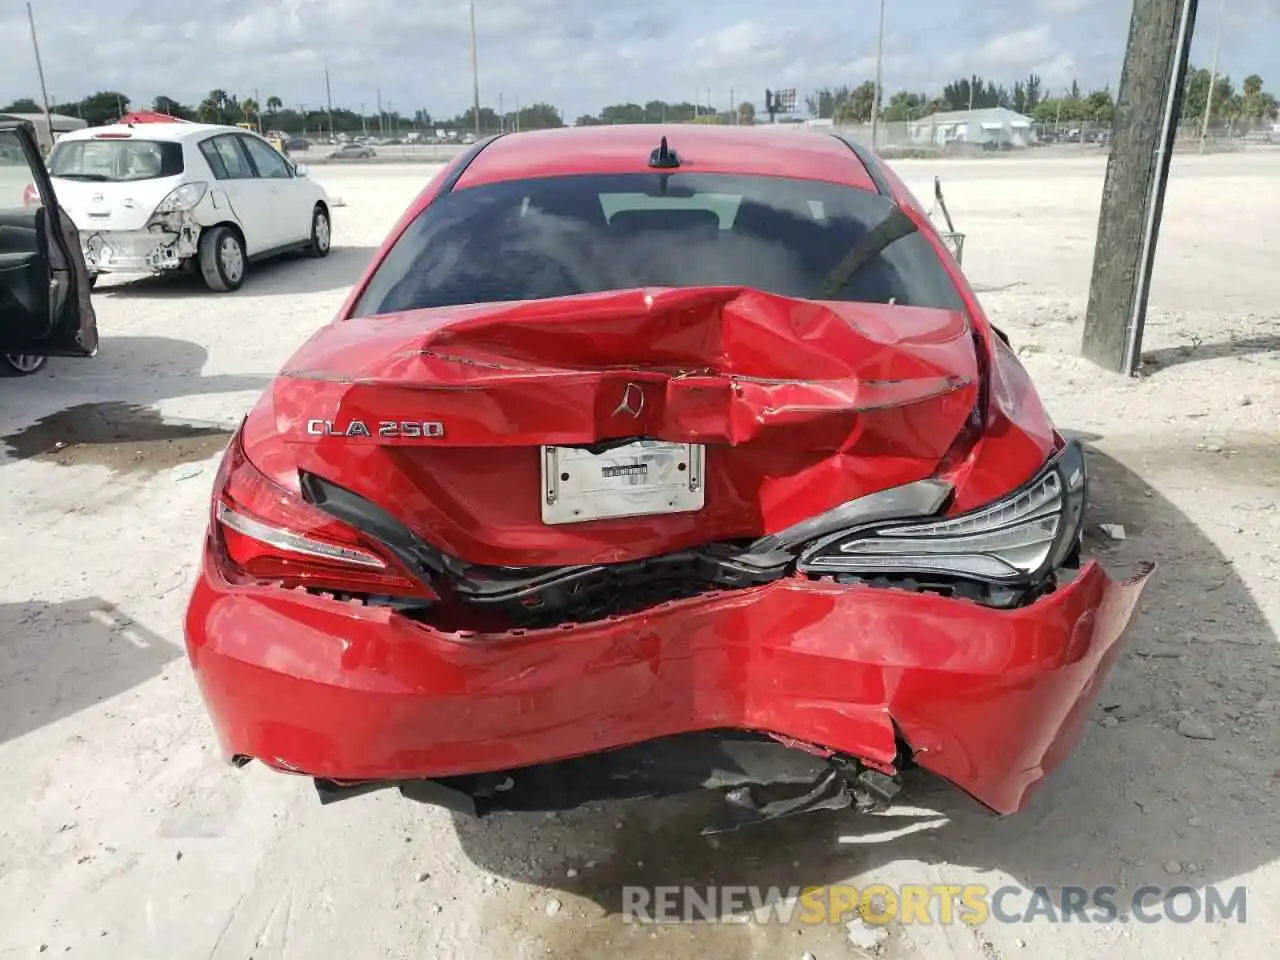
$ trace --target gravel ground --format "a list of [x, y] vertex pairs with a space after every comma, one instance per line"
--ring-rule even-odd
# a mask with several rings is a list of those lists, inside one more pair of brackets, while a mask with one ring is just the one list
[[[1279, 564], [1280, 283], [1274, 272], [1280, 157], [1244, 154], [1178, 158], [1168, 201], [1143, 376], [1121, 381], [1076, 359], [1103, 171], [1100, 159], [904, 162], [897, 166], [923, 197], [942, 173], [951, 211], [968, 235], [966, 266], [996, 320], [1010, 333], [1060, 426], [1088, 438], [1098, 482], [1094, 523], [1123, 524], [1125, 539], [1093, 534], [1091, 544], [1121, 574], [1146, 558], [1163, 564], [1081, 749], [1017, 817], [996, 820], [943, 784], [915, 784], [912, 807], [875, 819], [817, 815], [709, 842], [699, 837], [704, 799], [602, 806], [555, 818], [511, 816], [476, 823], [380, 794], [321, 809], [306, 780], [222, 765], [181, 649], [181, 616], [203, 526], [217, 450], [277, 367], [334, 309], [396, 216], [432, 172], [421, 165], [325, 168], [315, 175], [348, 204], [336, 212], [333, 256], [262, 266], [235, 296], [212, 296], [181, 280], [104, 284], [95, 295], [104, 345], [94, 362], [56, 361], [31, 380], [0, 382], [4, 568], [0, 613], [0, 955], [132, 958], [457, 958], [716, 957], [790, 960], [880, 956], [1123, 958], [1280, 955], [1277, 789], [1280, 785]], [[897, 926], [873, 931], [757, 924], [627, 925], [618, 917], [622, 884], [711, 883], [967, 883], [1039, 885], [1247, 884], [1248, 923]]]

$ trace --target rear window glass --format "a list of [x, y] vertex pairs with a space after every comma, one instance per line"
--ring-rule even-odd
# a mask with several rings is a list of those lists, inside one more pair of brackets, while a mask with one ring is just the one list
[[530, 300], [643, 287], [744, 286], [791, 297], [882, 303], [961, 310], [964, 304], [935, 252], [922, 234], [908, 233], [870, 257], [833, 291], [832, 280], [845, 257], [896, 208], [888, 199], [867, 191], [830, 183], [783, 178], [656, 173], [652, 174], [591, 175], [510, 181], [457, 190], [435, 201], [419, 215], [387, 254], [357, 304], [356, 315], [368, 316], [413, 309], [499, 301]]
[[182, 144], [169, 141], [150, 141], [131, 139], [62, 140], [55, 145], [48, 161], [50, 175], [57, 177], [93, 181], [133, 181], [173, 177], [184, 173]]

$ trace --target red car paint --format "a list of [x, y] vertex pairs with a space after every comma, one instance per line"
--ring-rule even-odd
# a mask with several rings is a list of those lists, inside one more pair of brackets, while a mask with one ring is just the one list
[[[1029, 478], [1053, 449], [1053, 435], [1036, 419], [1027, 431], [1012, 423], [999, 440], [999, 473], [985, 470], [986, 441], [940, 471], [978, 398], [978, 366], [970, 324], [959, 313], [858, 303], [815, 303], [733, 288], [611, 292], [546, 302], [439, 309], [341, 322], [323, 331], [295, 355], [245, 425], [244, 443], [249, 459], [280, 485], [294, 483], [299, 468], [327, 477], [378, 503], [396, 503], [399, 518], [444, 551], [476, 564], [525, 566], [618, 562], [712, 541], [763, 536], [867, 493], [940, 474], [963, 491], [957, 502], [984, 502]], [[569, 444], [636, 435], [709, 445], [707, 507], [699, 512], [547, 527], [539, 515], [539, 444]], [[422, 419], [447, 423], [447, 433], [433, 440], [311, 435], [308, 421], [319, 416], [339, 432], [349, 423]], [[629, 382], [646, 398], [639, 418], [613, 414]]]
[[[1015, 355], [995, 336], [974, 295], [917, 203], [890, 171], [870, 161], [946, 264], [969, 314], [855, 303], [812, 303], [735, 288], [627, 291], [539, 303], [493, 304], [352, 320], [353, 305], [389, 247], [451, 174], [438, 175], [388, 239], [335, 322], [306, 343], [250, 414], [237, 441], [245, 464], [286, 497], [298, 490], [298, 469], [317, 473], [382, 506], [434, 546], [468, 563], [519, 566], [619, 562], [715, 540], [763, 536], [862, 494], [932, 476], [954, 484], [953, 513], [978, 507], [1026, 483], [1061, 443]], [[665, 603], [636, 614], [542, 630], [466, 630], [417, 622], [395, 611], [235, 578], [211, 535], [187, 616], [188, 652], [226, 755], [252, 756], [280, 769], [343, 781], [445, 776], [543, 763], [685, 731], [736, 727], [829, 748], [890, 771], [899, 758], [894, 724], [920, 763], [1001, 812], [1012, 812], [1069, 747], [1080, 718], [1109, 664], [1150, 572], [1116, 584], [1096, 564], [1031, 605], [1002, 611], [956, 599], [789, 577], [770, 584]], [[631, 382], [645, 391], [644, 435], [709, 444], [707, 509], [697, 513], [546, 527], [538, 514], [537, 446], [635, 435], [637, 426], [612, 422], [619, 397]], [[875, 190], [873, 173], [839, 141], [680, 127], [667, 130], [686, 170], [812, 177]], [[466, 168], [456, 190], [508, 177], [642, 171], [657, 134], [650, 127], [500, 138]], [[307, 423], [317, 418], [338, 429], [354, 420], [416, 420], [444, 423], [445, 433], [427, 440], [315, 435]], [[968, 419], [985, 389], [985, 422], [976, 431]]]
[[1020, 611], [996, 611], [937, 597], [790, 580], [747, 591], [679, 602], [619, 621], [488, 639], [436, 632], [390, 612], [283, 591], [233, 587], [220, 578], [208, 554], [187, 617], [189, 652], [225, 754], [252, 756], [281, 769], [346, 780], [439, 776], [536, 764], [690, 730], [738, 727], [768, 731], [888, 765], [895, 759], [895, 720], [922, 767], [949, 779], [1000, 813], [1016, 812], [1029, 788], [1052, 768], [1072, 741], [1149, 574], [1119, 585], [1093, 564], [1070, 586]]

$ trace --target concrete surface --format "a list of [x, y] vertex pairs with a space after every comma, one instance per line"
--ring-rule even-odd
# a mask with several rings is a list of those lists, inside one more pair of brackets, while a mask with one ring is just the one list
[[[95, 294], [103, 341], [96, 361], [53, 360], [41, 376], [0, 382], [3, 577], [0, 581], [0, 955], [225, 960], [324, 958], [782, 958], [910, 957], [1163, 958], [1280, 956], [1280, 849], [1277, 625], [1280, 621], [1280, 456], [1280, 282], [1275, 271], [1279, 160], [1263, 155], [1178, 158], [1168, 205], [1143, 378], [1122, 382], [1076, 359], [1103, 167], [1099, 160], [907, 163], [898, 166], [923, 196], [940, 171], [957, 224], [968, 233], [966, 265], [995, 319], [1010, 332], [1060, 426], [1091, 437], [1097, 482], [1093, 523], [1123, 524], [1125, 540], [1091, 534], [1090, 543], [1118, 573], [1149, 557], [1164, 564], [1079, 752], [1018, 817], [995, 819], [943, 784], [916, 782], [910, 807], [880, 818], [817, 815], [707, 842], [698, 836], [705, 799], [600, 806], [557, 818], [511, 816], [473, 823], [384, 794], [320, 808], [307, 781], [221, 763], [182, 651], [181, 617], [203, 527], [218, 448], [277, 367], [335, 308], [389, 226], [433, 171], [418, 165], [326, 169], [316, 177], [348, 203], [336, 216], [333, 256], [256, 267], [240, 294], [216, 297], [183, 280], [109, 283]], [[712, 883], [724, 884], [925, 883], [1046, 885], [1247, 885], [1247, 923], [1048, 923], [886, 927], [712, 924], [656, 928], [622, 923], [622, 884]]]

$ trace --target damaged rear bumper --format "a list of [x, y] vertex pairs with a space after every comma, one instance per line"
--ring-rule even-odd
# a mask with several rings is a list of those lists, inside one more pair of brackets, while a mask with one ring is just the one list
[[178, 269], [184, 260], [194, 257], [198, 251], [200, 227], [191, 217], [173, 214], [151, 224], [148, 228], [134, 231], [104, 231], [82, 230], [82, 250], [89, 273], [144, 273]]
[[347, 792], [342, 784], [401, 785], [406, 794], [456, 807], [490, 796], [510, 772], [699, 731], [750, 731], [792, 743], [818, 745], [840, 762], [855, 759], [857, 770], [893, 775], [908, 757], [1002, 813], [1012, 813], [1070, 748], [1154, 567], [1120, 583], [1091, 562], [1067, 585], [1023, 608], [999, 610], [929, 594], [799, 579], [668, 603], [641, 613], [596, 623], [492, 635], [445, 634], [389, 610], [266, 587], [226, 584], [207, 554], [185, 623], [188, 652], [226, 756], [253, 757], [280, 770], [314, 776], [330, 797]]

